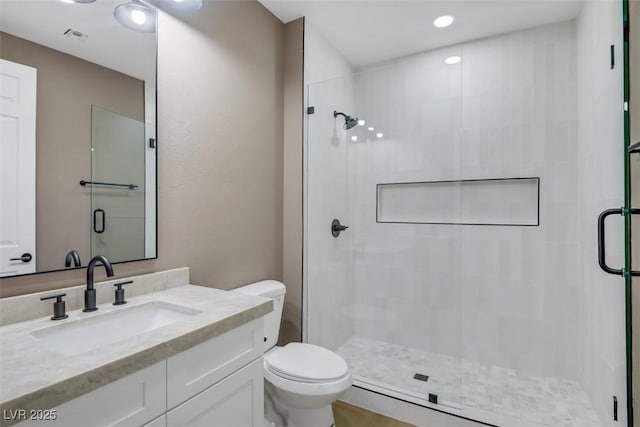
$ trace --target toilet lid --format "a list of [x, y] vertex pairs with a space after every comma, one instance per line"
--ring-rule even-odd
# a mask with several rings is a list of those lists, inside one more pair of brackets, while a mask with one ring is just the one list
[[310, 344], [302, 343], [291, 343], [278, 350], [265, 356], [265, 361], [269, 369], [276, 374], [285, 378], [307, 382], [315, 382], [335, 380], [340, 378], [348, 373], [348, 365], [339, 355], [325, 348]]

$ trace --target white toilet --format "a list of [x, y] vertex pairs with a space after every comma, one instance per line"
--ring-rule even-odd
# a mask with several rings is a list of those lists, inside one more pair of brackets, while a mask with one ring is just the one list
[[281, 347], [275, 346], [278, 337], [286, 287], [281, 283], [270, 279], [238, 288], [233, 290], [248, 295], [273, 298], [273, 311], [265, 316], [264, 376], [265, 380], [265, 418], [268, 425], [296, 427], [330, 427], [334, 425], [334, 420], [331, 404], [341, 396], [352, 384], [352, 376], [347, 364], [339, 355], [327, 349], [315, 345], [303, 343], [291, 343]]

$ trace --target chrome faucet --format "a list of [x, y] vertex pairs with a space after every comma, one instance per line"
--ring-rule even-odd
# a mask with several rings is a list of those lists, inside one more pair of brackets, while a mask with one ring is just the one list
[[73, 262], [75, 267], [80, 267], [81, 265], [81, 260], [78, 252], [74, 249], [73, 249], [67, 253], [65, 259], [65, 268], [71, 267], [71, 264], [73, 260]]
[[94, 288], [94, 268], [99, 261], [104, 266], [108, 277], [112, 277], [114, 274], [112, 265], [108, 258], [103, 255], [97, 255], [92, 258], [87, 267], [87, 277], [85, 295], [85, 305], [84, 312], [96, 311], [98, 309], [96, 306], [96, 292]]

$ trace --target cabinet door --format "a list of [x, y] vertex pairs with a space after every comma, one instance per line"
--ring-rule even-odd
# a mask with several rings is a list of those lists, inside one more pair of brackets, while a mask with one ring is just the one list
[[210, 427], [214, 426], [237, 427], [264, 426], [263, 389], [263, 358], [261, 357], [253, 362], [174, 409], [167, 413], [167, 427]]
[[49, 412], [49, 420], [30, 420], [20, 423], [20, 427], [34, 426], [49, 427], [103, 427], [107, 426], [128, 427], [139, 427], [166, 412], [166, 361], [162, 361], [67, 402], [53, 409], [55, 413], [55, 420], [51, 420]]
[[168, 409], [175, 407], [226, 377], [262, 355], [263, 351], [263, 318], [259, 318], [207, 341], [169, 358], [167, 362], [168, 389], [167, 394]]

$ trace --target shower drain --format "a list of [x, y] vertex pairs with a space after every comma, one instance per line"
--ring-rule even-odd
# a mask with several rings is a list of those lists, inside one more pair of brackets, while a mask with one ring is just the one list
[[413, 378], [417, 380], [427, 382], [429, 378], [429, 376], [424, 374], [416, 373]]

